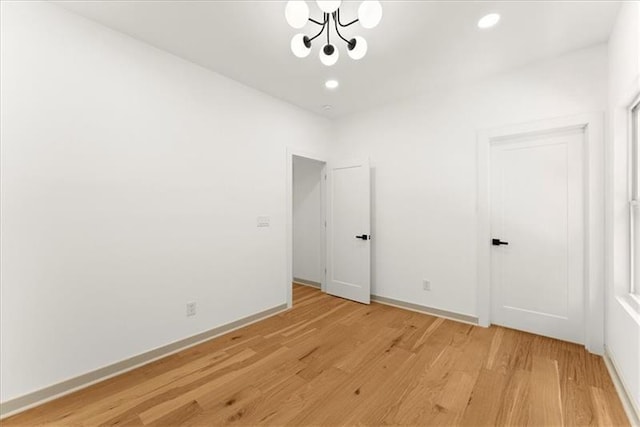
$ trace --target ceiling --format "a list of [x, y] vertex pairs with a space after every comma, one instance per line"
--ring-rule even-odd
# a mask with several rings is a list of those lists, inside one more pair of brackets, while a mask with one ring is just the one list
[[[342, 54], [334, 67], [323, 66], [318, 59], [318, 44], [314, 44], [312, 53], [305, 59], [294, 58], [289, 46], [291, 37], [299, 31], [289, 27], [284, 18], [285, 1], [150, 1], [90, 1], [56, 2], [65, 8], [262, 91], [319, 114], [334, 117], [359, 111], [416, 93], [455, 85], [542, 59], [607, 41], [619, 7], [619, 2], [505, 1], [483, 2], [479, 1], [459, 2], [383, 1], [383, 19], [378, 27], [366, 30], [356, 24], [344, 30], [344, 36], [363, 35], [370, 49], [364, 59], [355, 61], [348, 57], [343, 43], [337, 45]], [[490, 12], [499, 12], [503, 18], [495, 28], [478, 30], [477, 19]], [[342, 2], [342, 22], [355, 18], [359, 2]], [[329, 77], [340, 81], [339, 89], [325, 90], [324, 83]], [[313, 18], [321, 19], [321, 14], [314, 1], [308, 1]], [[312, 34], [318, 30], [315, 24], [309, 24], [302, 31]], [[332, 105], [331, 110], [324, 110], [324, 105]]]

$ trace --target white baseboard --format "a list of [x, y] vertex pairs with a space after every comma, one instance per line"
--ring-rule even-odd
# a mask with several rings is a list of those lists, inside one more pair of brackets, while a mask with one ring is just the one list
[[297, 284], [308, 286], [320, 289], [321, 287], [321, 283], [304, 279], [302, 279], [294, 277], [293, 282]]
[[132, 357], [98, 369], [19, 397], [0, 403], [0, 419], [3, 419], [90, 386], [97, 383], [132, 370], [157, 360], [199, 344], [248, 325], [278, 314], [288, 309], [286, 304], [282, 304], [258, 313], [169, 344]]
[[371, 300], [383, 304], [399, 308], [444, 318], [460, 322], [467, 323], [474, 325], [478, 325], [478, 318], [474, 316], [449, 311], [430, 307], [408, 302], [375, 295], [371, 295]]
[[623, 407], [632, 426], [640, 427], [640, 408], [638, 408], [628, 392], [624, 382], [618, 374], [618, 370], [615, 361], [605, 347], [605, 351], [603, 357], [605, 364], [622, 403]]

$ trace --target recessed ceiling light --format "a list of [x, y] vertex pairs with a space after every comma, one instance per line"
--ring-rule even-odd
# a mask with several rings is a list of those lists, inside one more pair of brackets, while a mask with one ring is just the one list
[[328, 89], [335, 89], [339, 86], [339, 82], [337, 80], [331, 79], [332, 80], [327, 80], [325, 83], [325, 87]]
[[496, 13], [492, 13], [484, 16], [479, 20], [477, 24], [479, 28], [484, 29], [490, 28], [496, 25], [500, 20], [500, 15]]

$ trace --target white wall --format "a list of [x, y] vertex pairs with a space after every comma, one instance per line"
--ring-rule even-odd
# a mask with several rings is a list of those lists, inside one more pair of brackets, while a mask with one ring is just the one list
[[[2, 236], [0, 396], [1, 402], [286, 302], [285, 218], [286, 146], [323, 153], [329, 122], [121, 34], [116, 33], [45, 2], [2, 2], [1, 41]], [[256, 216], [271, 216], [271, 228], [256, 228]], [[186, 318], [185, 303], [197, 301], [197, 317]]]
[[607, 294], [605, 340], [608, 353], [616, 366], [619, 374], [633, 401], [640, 417], [640, 310], [629, 295], [630, 284], [629, 249], [628, 162], [629, 132], [627, 112], [634, 98], [640, 94], [640, 2], [624, 2], [621, 7], [609, 44], [609, 143], [607, 148], [606, 173], [607, 181], [606, 220], [607, 256], [605, 265], [607, 278], [606, 289]]
[[323, 275], [322, 252], [324, 248], [323, 241], [324, 237], [322, 232], [323, 212], [321, 186], [321, 175], [324, 164], [320, 162], [302, 157], [293, 156], [293, 186], [292, 190], [293, 200], [293, 277], [299, 279], [321, 283]]
[[[477, 279], [476, 260], [476, 131], [482, 129], [594, 111], [605, 112], [606, 102], [607, 50], [604, 44], [539, 63], [468, 86], [428, 94], [364, 113], [344, 118], [337, 123], [337, 137], [330, 147], [330, 157], [370, 157], [372, 168], [372, 236], [372, 292], [377, 295], [470, 315], [477, 315], [476, 298]], [[422, 278], [432, 280], [432, 292], [422, 290]]]

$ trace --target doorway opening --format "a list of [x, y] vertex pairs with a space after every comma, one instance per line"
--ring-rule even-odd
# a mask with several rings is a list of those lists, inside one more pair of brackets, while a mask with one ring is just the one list
[[323, 291], [325, 287], [326, 262], [325, 235], [326, 231], [325, 204], [325, 162], [298, 155], [292, 155], [292, 184], [291, 189], [292, 211], [292, 257], [291, 272], [293, 291], [292, 303], [295, 304], [296, 289], [305, 289], [299, 287], [311, 287]]
[[368, 158], [350, 162], [334, 162], [328, 164], [324, 157], [287, 149], [287, 215], [286, 266], [287, 278], [286, 282], [287, 304], [290, 309], [293, 305], [293, 288], [294, 277], [302, 285], [295, 285], [310, 290], [314, 286], [324, 293], [366, 304], [370, 304], [371, 282], [370, 185], [370, 168]]

